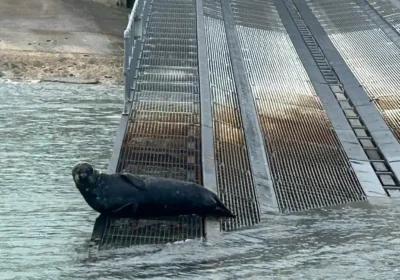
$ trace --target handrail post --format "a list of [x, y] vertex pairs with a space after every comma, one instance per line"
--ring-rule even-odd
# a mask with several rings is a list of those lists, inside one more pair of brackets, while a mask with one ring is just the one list
[[130, 67], [129, 84], [129, 100], [131, 101], [133, 97], [132, 95], [131, 97], [131, 91], [133, 87], [134, 77], [136, 70], [136, 66], [134, 65], [132, 65], [134, 48], [135, 46], [135, 40], [133, 35], [134, 33], [134, 22], [132, 19], [132, 25], [130, 31], [130, 55], [129, 63]]
[[128, 110], [127, 106], [129, 101], [130, 91], [129, 81], [130, 71], [129, 72], [130, 67], [129, 63], [129, 59], [131, 55], [131, 48], [129, 47], [131, 43], [131, 39], [128, 32], [125, 31], [124, 36], [124, 78], [125, 88], [124, 101], [124, 105], [123, 114], [128, 114]]
[[135, 15], [134, 18], [134, 37], [135, 39], [139, 39], [141, 38], [143, 33], [142, 24], [142, 15]]
[[124, 80], [125, 86], [123, 115], [129, 114], [128, 109], [129, 102], [132, 101], [131, 90], [132, 92], [133, 83], [135, 78], [133, 76], [136, 72], [136, 65], [131, 65], [132, 61], [135, 44], [135, 40], [140, 39], [143, 33], [142, 20], [143, 14], [137, 15], [138, 0], [136, 0], [132, 9], [129, 19], [127, 27], [124, 33]]

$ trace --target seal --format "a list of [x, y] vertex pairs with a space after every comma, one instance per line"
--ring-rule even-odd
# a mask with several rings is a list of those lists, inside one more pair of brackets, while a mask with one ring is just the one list
[[216, 194], [200, 185], [195, 183], [172, 179], [163, 178], [146, 175], [137, 175], [129, 173], [120, 173], [108, 174], [102, 173], [97, 170], [89, 163], [79, 163], [72, 169], [72, 175], [76, 186], [89, 206], [99, 213], [110, 216], [125, 218], [143, 218], [186, 215], [191, 215], [208, 216], [218, 218], [232, 218], [236, 217], [220, 200]]

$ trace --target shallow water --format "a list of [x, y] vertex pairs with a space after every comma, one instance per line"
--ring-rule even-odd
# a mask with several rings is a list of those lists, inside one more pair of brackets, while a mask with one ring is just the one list
[[88, 259], [88, 244], [96, 214], [86, 204], [75, 188], [70, 174], [72, 166], [79, 160], [91, 160], [99, 169], [106, 169], [110, 155], [122, 107], [123, 90], [119, 87], [53, 84], [7, 83], [0, 80], [0, 279], [375, 279], [400, 279], [400, 269], [397, 263], [400, 247], [400, 202], [395, 200], [377, 205], [361, 204], [309, 212], [298, 215], [285, 215], [268, 216], [263, 224], [254, 228], [225, 234], [220, 239], [205, 243], [194, 241], [176, 244], [138, 247], [103, 253], [96, 259]]

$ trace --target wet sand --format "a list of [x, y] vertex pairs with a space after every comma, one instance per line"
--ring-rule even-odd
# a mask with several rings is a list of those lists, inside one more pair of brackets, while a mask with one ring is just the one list
[[123, 32], [126, 26], [130, 10], [126, 8], [117, 6], [117, 1], [103, 0], [33, 0], [29, 1], [21, 0], [2, 0], [0, 4], [0, 76], [7, 79], [48, 80], [54, 81], [92, 83], [123, 84]]

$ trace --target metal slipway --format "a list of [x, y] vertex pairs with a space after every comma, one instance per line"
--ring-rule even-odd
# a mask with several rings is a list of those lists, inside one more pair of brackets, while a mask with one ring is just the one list
[[[388, 112], [372, 102], [373, 84], [366, 90], [360, 82], [367, 66], [367, 60], [349, 59], [346, 54], [351, 53], [350, 44], [359, 39], [358, 30], [368, 30], [362, 19], [373, 25], [369, 29], [378, 30], [385, 24], [386, 33], [370, 44], [380, 44], [379, 38], [388, 43], [398, 40], [394, 27], [366, 2], [346, 4], [346, 1], [300, 0], [138, 0], [134, 6], [125, 36], [125, 68], [126, 80], [125, 105], [109, 168], [110, 172], [124, 171], [195, 181], [218, 193], [222, 200], [238, 216], [235, 220], [222, 221], [218, 226], [223, 232], [259, 224], [262, 214], [269, 212], [293, 212], [366, 200], [372, 197], [387, 197], [390, 192], [400, 189], [399, 174], [400, 146], [393, 131], [397, 129], [387, 118]], [[204, 236], [209, 222], [197, 217], [187, 216], [167, 219], [140, 220], [97, 218], [92, 239], [95, 249], [142, 244], [171, 242]], [[340, 44], [333, 39], [345, 37], [347, 41]], [[331, 18], [340, 16], [341, 20], [333, 24]], [[393, 42], [392, 52], [400, 50]]]

